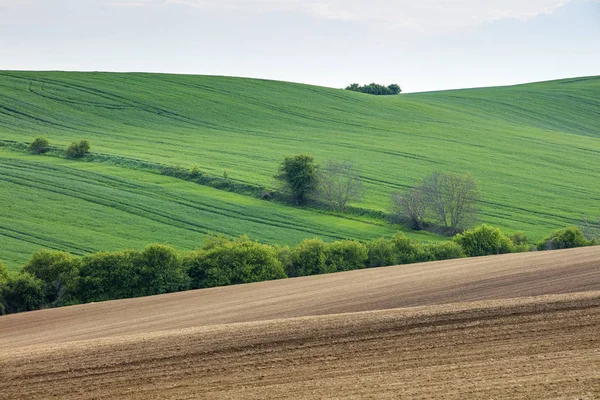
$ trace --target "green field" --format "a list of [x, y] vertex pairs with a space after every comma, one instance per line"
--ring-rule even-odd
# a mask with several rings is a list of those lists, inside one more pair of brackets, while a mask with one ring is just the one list
[[[211, 175], [222, 176], [225, 169], [232, 180], [270, 187], [279, 162], [286, 156], [306, 151], [322, 161], [329, 158], [355, 161], [363, 166], [362, 178], [369, 191], [358, 207], [385, 211], [390, 192], [409, 187], [432, 170], [470, 171], [481, 184], [484, 198], [480, 220], [508, 231], [523, 231], [535, 240], [555, 228], [578, 223], [582, 213], [592, 216], [600, 215], [600, 76], [506, 87], [437, 92], [380, 97], [339, 90], [281, 82], [221, 77], [150, 74], [34, 72], [0, 72], [0, 139], [27, 142], [42, 134], [54, 145], [65, 146], [75, 139], [89, 139], [93, 152], [188, 168], [195, 164]], [[364, 239], [393, 233], [396, 228], [376, 221], [356, 220], [288, 207], [130, 168], [22, 154], [6, 149], [0, 150], [0, 255], [13, 269], [39, 247], [67, 249], [79, 254], [95, 250], [114, 250], [129, 247], [139, 248], [149, 242], [166, 242], [182, 249], [194, 248], [208, 232], [236, 235], [243, 234], [264, 242], [292, 244], [306, 237]], [[437, 240], [431, 235], [416, 236]]]

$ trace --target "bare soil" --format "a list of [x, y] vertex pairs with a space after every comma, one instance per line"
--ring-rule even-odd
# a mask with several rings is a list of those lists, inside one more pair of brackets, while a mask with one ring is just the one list
[[488, 257], [383, 268], [70, 307], [0, 317], [0, 399], [70, 398], [74, 399], [151, 398], [381, 398], [600, 399], [600, 247], [581, 249]]

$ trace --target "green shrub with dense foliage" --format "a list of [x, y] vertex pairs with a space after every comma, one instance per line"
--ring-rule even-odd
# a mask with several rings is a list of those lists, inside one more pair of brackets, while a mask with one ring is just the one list
[[114, 253], [100, 252], [83, 258], [78, 281], [76, 286], [75, 297], [85, 302], [146, 296], [173, 292], [190, 289], [190, 278], [186, 273], [182, 264], [181, 258], [173, 248], [158, 244], [148, 245], [143, 251], [128, 250]]
[[35, 140], [28, 145], [28, 149], [31, 153], [36, 154], [42, 154], [48, 151], [49, 149], [49, 141], [46, 139], [42, 137], [37, 137]]
[[5, 303], [4, 308], [4, 313], [14, 313], [37, 310], [47, 305], [45, 301], [44, 286], [43, 282], [25, 271], [18, 274], [10, 276], [6, 284], [2, 289], [2, 297]]
[[79, 158], [83, 157], [88, 154], [90, 149], [90, 143], [86, 140], [79, 140], [81, 141], [72, 142], [66, 150], [66, 154], [67, 158]]
[[537, 250], [550, 250], [583, 247], [597, 244], [594, 240], [590, 240], [586, 238], [582, 230], [582, 229], [573, 226], [554, 231], [548, 236], [541, 240], [537, 245]]
[[328, 270], [336, 272], [341, 271], [345, 271], [366, 268], [366, 263], [368, 259], [368, 250], [365, 244], [352, 240], [336, 241], [328, 245], [326, 262]]
[[[382, 238], [365, 242], [346, 240], [327, 243], [317, 238], [305, 240], [295, 246], [272, 246], [253, 241], [245, 236], [235, 239], [216, 236], [209, 237], [199, 249], [182, 254], [167, 245], [152, 244], [140, 251], [100, 252], [79, 258], [65, 252], [44, 250], [36, 252], [18, 274], [9, 274], [4, 264], [0, 261], [0, 314], [12, 313], [66, 305], [161, 294], [199, 288], [205, 288], [376, 267], [515, 252], [531, 250], [526, 237], [518, 233], [508, 237], [497, 228], [482, 225], [455, 236], [453, 241], [437, 243], [419, 243], [400, 233], [391, 238]], [[570, 227], [554, 232], [537, 245], [540, 250], [587, 246], [596, 242], [586, 239], [580, 228]]]
[[291, 250], [290, 257], [286, 272], [289, 277], [306, 276], [335, 272], [335, 265], [328, 264], [328, 247], [330, 246], [318, 238], [304, 240]]
[[191, 288], [203, 288], [262, 281], [285, 278], [286, 276], [283, 266], [277, 256], [277, 252], [274, 247], [253, 241], [244, 236], [238, 239], [230, 240], [225, 238], [215, 239], [209, 239], [202, 249], [192, 252], [184, 257], [187, 274], [191, 278]]
[[461, 246], [465, 253], [469, 257], [482, 256], [496, 254], [502, 254], [515, 252], [516, 248], [510, 238], [501, 233], [500, 229], [485, 225], [480, 226], [466, 231], [461, 234], [457, 234], [454, 238], [454, 242]]
[[54, 251], [42, 250], [33, 254], [32, 258], [22, 269], [22, 271], [41, 281], [44, 294], [44, 303], [51, 307], [69, 304], [73, 301], [72, 294], [79, 274], [79, 270], [81, 262], [79, 258], [75, 257], [69, 253], [60, 251]]

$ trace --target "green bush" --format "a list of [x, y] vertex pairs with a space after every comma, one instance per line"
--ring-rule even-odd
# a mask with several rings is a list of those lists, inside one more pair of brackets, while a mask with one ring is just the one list
[[423, 247], [418, 243], [406, 237], [402, 232], [398, 232], [391, 240], [396, 254], [396, 264], [404, 264], [428, 261], [432, 261], [431, 257], [423, 251]]
[[189, 177], [192, 178], [196, 178], [202, 175], [202, 171], [201, 171], [199, 166], [197, 165], [193, 165], [195, 166], [192, 166], [189, 172]]
[[5, 309], [6, 313], [14, 313], [37, 310], [43, 307], [45, 303], [44, 283], [29, 273], [23, 272], [10, 277], [3, 290], [3, 296], [5, 304]]
[[503, 235], [499, 229], [486, 225], [482, 225], [475, 228], [456, 235], [453, 240], [462, 247], [466, 255], [470, 257], [497, 254], [511, 253], [515, 251], [515, 247], [513, 243], [507, 236]]
[[449, 242], [445, 242], [430, 244], [426, 244], [422, 245], [422, 252], [429, 259], [421, 261], [435, 261], [453, 259], [460, 258], [464, 258], [465, 254], [462, 247], [456, 243], [448, 241]]
[[277, 250], [273, 247], [249, 240], [246, 236], [239, 239], [233, 240], [218, 239], [218, 241], [212, 240], [209, 245], [200, 250], [193, 251], [187, 254], [184, 261], [185, 268], [191, 280], [191, 288], [203, 288], [262, 281], [285, 278], [286, 274], [281, 263], [277, 257]]
[[180, 258], [175, 250], [171, 247], [159, 244], [151, 244], [134, 257], [134, 271], [140, 283], [136, 289], [135, 296], [146, 296], [186, 290], [190, 287], [190, 279], [184, 271]]
[[80, 270], [80, 275], [76, 287], [76, 297], [83, 302], [94, 302], [132, 297], [136, 295], [136, 288], [142, 284], [135, 273], [134, 264], [138, 252], [131, 250], [117, 252], [99, 252], [82, 258], [82, 264]]
[[184, 270], [179, 256], [173, 248], [158, 244], [148, 245], [142, 252], [131, 250], [112, 253], [100, 252], [83, 258], [77, 288], [77, 298], [84, 302], [97, 301], [145, 296], [174, 292], [188, 289], [191, 281]]
[[66, 155], [69, 158], [79, 158], [83, 157], [88, 153], [90, 149], [90, 143], [86, 140], [81, 140], [78, 142], [74, 142], [67, 148]]
[[391, 240], [383, 238], [367, 241], [366, 244], [368, 255], [367, 266], [370, 268], [384, 266], [388, 266], [398, 264], [398, 259], [394, 245]]
[[7, 269], [5, 265], [1, 260], [0, 263], [0, 315], [4, 315], [6, 312], [6, 303], [4, 297], [4, 291], [8, 283], [9, 279], [9, 275]]
[[318, 238], [308, 239], [303, 241], [291, 250], [290, 259], [291, 261], [290, 270], [286, 271], [289, 277], [316, 275], [336, 271], [329, 268], [332, 267], [327, 264], [328, 254], [328, 245]]
[[343, 271], [361, 269], [366, 267], [366, 263], [368, 259], [368, 254], [367, 247], [358, 241], [348, 240], [332, 242], [328, 247], [327, 258], [326, 262], [328, 271]]
[[31, 153], [36, 154], [42, 154], [48, 151], [49, 147], [49, 143], [48, 140], [42, 137], [39, 137], [29, 144], [28, 149]]
[[580, 228], [573, 226], [554, 231], [548, 236], [540, 241], [537, 245], [537, 250], [551, 250], [560, 249], [581, 247], [593, 245], [595, 243], [587, 239]]
[[72, 301], [72, 296], [78, 276], [80, 264], [80, 260], [69, 253], [60, 251], [49, 251], [44, 249], [35, 253], [22, 270], [27, 273], [42, 281], [45, 297], [45, 303], [49, 306], [57, 306], [64, 305]]

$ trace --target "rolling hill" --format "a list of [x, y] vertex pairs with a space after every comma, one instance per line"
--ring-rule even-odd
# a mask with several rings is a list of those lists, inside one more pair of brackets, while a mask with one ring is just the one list
[[35, 398], [311, 398], [335, 397], [418, 398], [569, 398], [594, 399], [600, 392], [597, 370], [600, 354], [598, 327], [600, 323], [600, 246], [550, 252], [526, 253], [390, 267], [210, 289], [15, 314], [0, 317], [0, 399], [20, 397]]
[[[0, 140], [23, 143], [43, 134], [53, 145], [64, 146], [77, 139], [88, 138], [94, 153], [187, 168], [197, 165], [208, 174], [222, 177], [224, 170], [233, 181], [271, 188], [278, 163], [286, 156], [306, 151], [322, 161], [330, 158], [355, 161], [364, 167], [361, 177], [370, 191], [356, 207], [385, 211], [391, 191], [406, 189], [432, 170], [470, 171], [481, 184], [484, 196], [480, 220], [508, 231], [522, 231], [534, 240], [556, 228], [580, 222], [581, 214], [597, 217], [600, 192], [597, 179], [600, 162], [600, 76], [505, 87], [425, 93], [383, 97], [291, 83], [223, 77], [145, 74], [0, 71]], [[1, 200], [0, 255], [13, 269], [40, 246], [81, 252], [143, 246], [149, 242], [168, 242], [186, 250], [202, 239], [207, 231], [237, 235], [244, 232], [259, 241], [293, 243], [307, 237], [363, 239], [392, 233], [395, 228], [364, 218], [325, 215], [309, 210], [297, 210], [158, 176], [132, 167], [58, 160], [54, 158], [26, 156], [5, 147], [0, 153], [0, 190], [11, 195]], [[142, 186], [152, 200], [145, 210], [138, 207], [147, 200], [130, 194], [134, 186]], [[180, 199], [227, 212], [192, 212]], [[78, 182], [86, 180], [93, 200], [76, 195]], [[101, 199], [109, 186], [112, 200]], [[440, 240], [432, 235], [424, 235], [423, 240]]]

